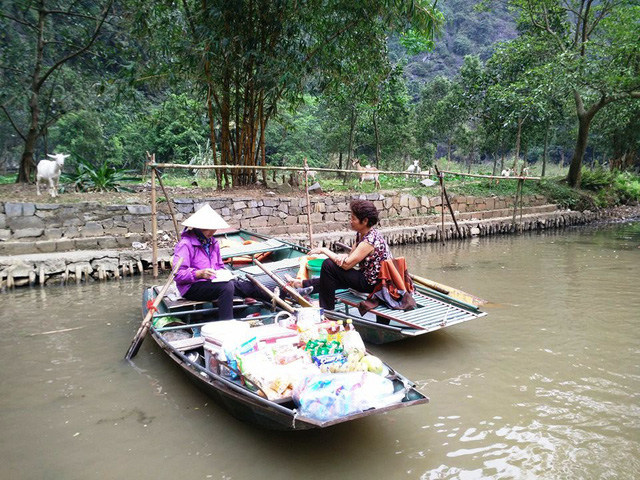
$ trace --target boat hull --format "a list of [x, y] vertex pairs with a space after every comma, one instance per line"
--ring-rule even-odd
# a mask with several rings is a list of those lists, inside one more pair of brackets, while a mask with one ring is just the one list
[[[295, 407], [291, 401], [288, 405], [274, 402], [259, 396], [246, 388], [207, 369], [188, 358], [169, 343], [162, 334], [161, 330], [152, 326], [149, 331], [155, 342], [180, 369], [187, 376], [188, 380], [231, 414], [240, 420], [262, 428], [274, 430], [305, 430], [323, 428], [372, 415], [407, 407], [428, 403], [429, 399], [415, 388], [409, 380], [394, 372], [394, 385], [397, 390], [404, 388], [406, 392], [403, 400], [383, 408], [377, 408], [323, 422], [297, 414]], [[144, 290], [142, 306], [143, 316], [146, 315], [149, 301], [155, 299], [155, 289], [151, 287]], [[167, 312], [162, 301], [158, 307], [159, 315]]]

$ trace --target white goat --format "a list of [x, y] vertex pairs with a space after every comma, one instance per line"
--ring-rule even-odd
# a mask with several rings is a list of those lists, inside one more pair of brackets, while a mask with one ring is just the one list
[[529, 168], [530, 167], [526, 166], [522, 168], [521, 176], [528, 177], [530, 172]]
[[309, 179], [315, 181], [317, 173], [318, 172], [314, 170], [310, 170], [307, 172], [308, 178]]
[[515, 172], [510, 168], [506, 169], [503, 169], [501, 173], [501, 176], [505, 177], [509, 177], [515, 175]]
[[37, 172], [36, 181], [37, 195], [40, 195], [40, 182], [49, 182], [49, 192], [52, 197], [56, 197], [57, 195], [59, 179], [66, 158], [71, 155], [59, 154], [53, 155], [49, 154], [47, 155], [55, 160], [48, 160], [44, 159], [39, 161], [37, 165]]
[[[421, 173], [421, 169], [419, 165], [419, 160], [414, 160], [413, 164], [407, 167], [406, 172], [409, 173], [417, 173], [417, 174]], [[411, 176], [405, 174], [405, 179], [407, 179]]]
[[381, 188], [381, 185], [379, 181], [379, 175], [378, 170], [374, 167], [370, 166], [362, 167], [359, 159], [355, 158], [351, 164], [360, 172], [359, 175], [359, 187], [365, 181], [373, 181], [375, 184], [375, 188]]

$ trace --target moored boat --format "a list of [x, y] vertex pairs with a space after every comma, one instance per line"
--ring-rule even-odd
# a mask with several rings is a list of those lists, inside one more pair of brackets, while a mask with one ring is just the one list
[[[381, 305], [364, 315], [358, 313], [357, 305], [366, 298], [363, 294], [350, 290], [338, 291], [336, 295], [337, 302], [335, 312], [325, 312], [330, 317], [350, 318], [365, 341], [374, 344], [382, 344], [414, 337], [485, 316], [478, 306], [463, 300], [478, 298], [465, 293], [419, 277], [414, 277], [416, 307], [409, 311], [394, 310]], [[299, 270], [301, 257], [305, 257], [308, 249], [287, 241], [243, 230], [233, 230], [215, 235], [222, 243], [221, 255], [227, 264], [240, 277], [250, 275], [271, 290], [279, 285], [262, 268], [254, 264], [255, 258], [274, 275], [283, 279], [287, 275], [295, 277]], [[419, 284], [418, 279], [426, 284]]]
[[[384, 391], [380, 390], [378, 404], [362, 403], [358, 407], [355, 403], [363, 400], [362, 396], [347, 397], [347, 402], [354, 402], [342, 411], [322, 412], [314, 415], [314, 411], [310, 409], [304, 410], [304, 392], [294, 399], [283, 390], [278, 398], [272, 398], [273, 390], [267, 390], [267, 382], [260, 383], [246, 371], [219, 360], [213, 361], [213, 351], [207, 343], [211, 337], [202, 336], [207, 325], [215, 327], [226, 322], [206, 322], [208, 316], [216, 313], [215, 305], [164, 299], [156, 305], [149, 332], [156, 343], [180, 368], [192, 382], [237, 418], [265, 428], [283, 430], [301, 430], [327, 427], [368, 416], [411, 406], [427, 403], [429, 399], [418, 390], [414, 384], [385, 364], [380, 376], [369, 372], [354, 373], [355, 377], [340, 373], [313, 375], [308, 377], [340, 382], [354, 377], [365, 386], [384, 386]], [[282, 327], [275, 322], [277, 314], [271, 312], [260, 302], [250, 302], [240, 299], [234, 306], [234, 316], [239, 319], [234, 325], [250, 323], [250, 333], [262, 331], [263, 349], [272, 349], [269, 339], [264, 336], [264, 330], [269, 330], [268, 335], [276, 337], [276, 341], [294, 338], [296, 334], [283, 332]], [[145, 318], [158, 294], [158, 287], [148, 287], [143, 294], [143, 314]], [[287, 352], [295, 351], [295, 347], [285, 348]], [[322, 407], [332, 408], [330, 404]]]

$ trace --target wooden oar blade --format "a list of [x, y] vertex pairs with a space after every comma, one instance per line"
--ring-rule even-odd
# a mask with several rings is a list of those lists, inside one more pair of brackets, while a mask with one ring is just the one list
[[183, 258], [179, 258], [168, 278], [167, 281], [162, 288], [155, 299], [152, 306], [148, 308], [148, 310], [125, 356], [125, 359], [129, 360], [137, 354], [151, 323], [154, 311], [156, 311], [158, 306], [164, 297], [174, 279], [177, 272], [183, 262]]

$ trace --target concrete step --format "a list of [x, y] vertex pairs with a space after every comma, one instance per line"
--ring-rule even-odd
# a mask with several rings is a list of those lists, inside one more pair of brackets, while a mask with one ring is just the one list
[[65, 238], [52, 240], [26, 241], [20, 241], [0, 242], [0, 256], [7, 255], [16, 255], [40, 253], [68, 252], [82, 250], [117, 249], [123, 249], [132, 248], [133, 242], [142, 242], [145, 237], [143, 234], [128, 234], [124, 236], [104, 236], [86, 237], [69, 239]]

